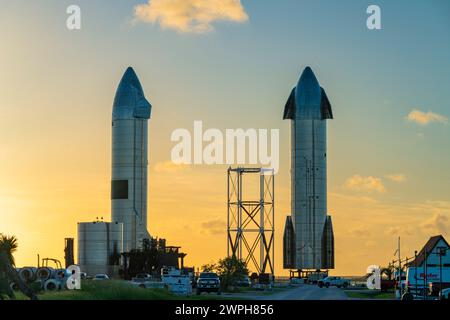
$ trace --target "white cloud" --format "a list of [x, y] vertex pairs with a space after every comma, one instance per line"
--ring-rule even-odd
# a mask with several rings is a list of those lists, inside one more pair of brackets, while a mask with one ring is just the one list
[[406, 118], [409, 121], [417, 123], [420, 125], [424, 126], [434, 122], [446, 124], [448, 123], [448, 119], [447, 117], [430, 111], [426, 112], [424, 112], [415, 109], [410, 112]]
[[361, 226], [363, 225], [356, 227], [348, 231], [349, 235], [353, 236], [358, 238], [369, 237], [371, 234], [369, 230], [366, 226]]
[[405, 175], [403, 174], [390, 174], [385, 177], [394, 182], [401, 183], [406, 181], [407, 179]]
[[370, 192], [375, 191], [381, 193], [387, 192], [380, 178], [373, 177], [371, 176], [365, 177], [358, 175], [353, 175], [353, 176], [347, 179], [345, 183], [345, 187], [348, 189], [358, 191], [366, 191]]
[[226, 231], [226, 221], [225, 221], [221, 219], [215, 219], [211, 220], [202, 222], [201, 227], [203, 231], [207, 231], [210, 235], [217, 235], [224, 234]]
[[440, 213], [436, 213], [429, 219], [425, 221], [422, 225], [422, 227], [431, 231], [432, 232], [437, 232], [441, 234], [446, 235], [448, 232], [450, 228], [450, 220], [448, 215], [446, 214]]
[[136, 21], [146, 22], [147, 23], [158, 24], [164, 29], [173, 29], [181, 33], [205, 33], [214, 30], [213, 23], [219, 21], [244, 22], [248, 20], [248, 16], [240, 0], [148, 0], [149, 3], [136, 5], [134, 14]]
[[408, 226], [391, 226], [393, 227], [389, 227], [385, 232], [386, 235], [393, 236], [410, 236], [414, 234], [414, 230], [412, 227]]

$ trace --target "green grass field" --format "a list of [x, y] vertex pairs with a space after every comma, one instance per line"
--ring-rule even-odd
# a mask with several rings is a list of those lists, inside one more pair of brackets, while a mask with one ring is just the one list
[[[136, 287], [125, 281], [94, 281], [88, 280], [82, 282], [81, 290], [65, 290], [50, 292], [40, 292], [37, 297], [41, 300], [178, 300], [182, 299], [197, 300], [216, 300], [224, 297], [213, 295], [193, 295], [188, 297], [184, 296], [179, 296], [172, 294], [165, 289], [147, 289]], [[20, 293], [16, 293], [17, 299], [23, 300], [29, 299]]]
[[345, 291], [344, 291], [349, 298], [364, 299], [381, 299], [386, 300], [395, 299], [395, 295], [394, 292], [383, 292], [376, 290], [347, 290]]

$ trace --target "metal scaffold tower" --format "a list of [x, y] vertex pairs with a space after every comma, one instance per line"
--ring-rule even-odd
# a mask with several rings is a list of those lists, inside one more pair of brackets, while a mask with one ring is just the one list
[[[227, 241], [228, 245], [227, 252], [229, 257], [233, 256], [244, 261], [247, 265], [249, 269], [255, 271], [259, 274], [268, 273], [274, 275], [274, 173], [274, 169], [252, 168], [230, 168], [228, 170], [228, 190]], [[258, 186], [250, 184], [250, 175], [254, 180], [259, 174], [259, 196], [258, 193]], [[247, 192], [244, 193], [244, 185], [246, 191], [253, 189], [255, 196], [247, 198]]]

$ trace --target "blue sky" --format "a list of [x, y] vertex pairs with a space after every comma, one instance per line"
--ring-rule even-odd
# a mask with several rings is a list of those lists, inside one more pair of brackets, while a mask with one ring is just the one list
[[[86, 104], [82, 99], [101, 99], [102, 105], [91, 113], [98, 116], [108, 111], [115, 86], [105, 87], [107, 81], [118, 79], [126, 66], [131, 65], [135, 67], [153, 104], [155, 117], [174, 121], [160, 121], [159, 125], [169, 130], [176, 126], [190, 127], [193, 120], [202, 119], [211, 127], [273, 127], [287, 129], [289, 124], [281, 121], [282, 108], [286, 98], [304, 66], [311, 65], [331, 98], [336, 118], [330, 125], [330, 154], [355, 154], [354, 170], [372, 170], [379, 165], [378, 155], [391, 154], [392, 165], [403, 166], [407, 158], [415, 162], [414, 169], [419, 175], [425, 165], [437, 175], [438, 163], [449, 160], [447, 128], [421, 128], [405, 123], [404, 118], [413, 108], [448, 115], [450, 57], [450, 43], [447, 39], [450, 28], [450, 5], [445, 1], [376, 1], [382, 11], [382, 31], [369, 31], [365, 26], [367, 6], [375, 1], [286, 1], [242, 1], [250, 20], [244, 23], [217, 22], [213, 32], [206, 34], [181, 34], [171, 30], [161, 30], [157, 25], [139, 24], [132, 27], [133, 7], [146, 1], [41, 1], [37, 2], [17, 1], [7, 4], [4, 13], [8, 18], [3, 30], [15, 30], [25, 53], [21, 53], [24, 58], [37, 58], [19, 62], [29, 78], [48, 76], [41, 90], [48, 91], [59, 87], [62, 78], [71, 83], [58, 90], [69, 91], [75, 101]], [[65, 8], [72, 3], [81, 5], [83, 29], [77, 33], [65, 29]], [[446, 195], [439, 181], [435, 188], [431, 182], [423, 191]], [[424, 157], [440, 149], [439, 157]], [[346, 165], [352, 158], [340, 157]], [[416, 136], [423, 133], [425, 140]], [[422, 174], [425, 181], [428, 174]]]

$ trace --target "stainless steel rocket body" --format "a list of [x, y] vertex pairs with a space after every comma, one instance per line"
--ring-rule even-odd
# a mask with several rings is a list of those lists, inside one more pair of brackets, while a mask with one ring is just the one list
[[322, 249], [321, 244], [323, 231], [327, 213], [326, 133], [326, 120], [299, 119], [292, 122], [291, 127], [292, 136], [291, 155], [291, 173], [292, 177], [291, 182], [291, 206], [293, 214], [293, 226], [295, 231], [296, 253], [296, 264], [303, 267], [301, 269], [321, 269], [322, 264], [321, 259]]
[[302, 74], [297, 85], [293, 90], [285, 108], [284, 119], [291, 119], [291, 218], [286, 225], [285, 231], [284, 264], [285, 268], [306, 269], [315, 270], [334, 268], [334, 238], [332, 232], [331, 217], [327, 218], [327, 126], [326, 119], [333, 119], [331, 107], [325, 92], [320, 86], [312, 70], [308, 66]]
[[[126, 252], [137, 247], [141, 244], [142, 239], [148, 237], [146, 232], [147, 228], [147, 163], [148, 165], [147, 147], [148, 121], [145, 119], [124, 119], [113, 121], [112, 128], [112, 188], [119, 191], [112, 200], [111, 204], [112, 216], [112, 221], [123, 222], [124, 236], [124, 248]], [[120, 194], [120, 188], [126, 188], [128, 192]]]
[[148, 174], [147, 170], [148, 164], [148, 122], [151, 111], [151, 106], [145, 98], [141, 85], [133, 69], [129, 68], [123, 77], [116, 94], [113, 110], [112, 131], [112, 172], [111, 195], [112, 222], [123, 222], [123, 248], [126, 252], [141, 247], [143, 239], [150, 237], [147, 228], [147, 202]]

